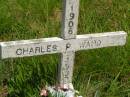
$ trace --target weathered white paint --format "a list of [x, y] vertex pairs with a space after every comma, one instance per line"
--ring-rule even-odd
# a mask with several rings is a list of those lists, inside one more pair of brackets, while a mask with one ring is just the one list
[[[65, 53], [67, 52], [71, 54], [70, 51], [74, 52], [80, 50], [92, 49], [105, 47], [112, 46], [124, 45], [126, 42], [126, 38], [127, 34], [125, 32], [121, 31], [119, 32], [115, 32], [101, 33], [93, 34], [79, 35], [78, 34], [76, 39], [65, 40], [61, 38], [53, 37], [55, 38], [46, 38], [42, 39], [28, 40], [14, 41], [6, 42], [2, 42], [0, 43], [1, 57], [2, 59], [7, 58], [20, 57], [31, 56], [47, 54], [58, 53]], [[67, 59], [65, 58], [64, 58], [65, 60]], [[69, 56], [71, 56], [70, 54]], [[68, 54], [67, 55], [68, 57]]]
[[[75, 50], [73, 51], [66, 51], [61, 53], [61, 57], [60, 64], [58, 70], [59, 70], [58, 73], [58, 80], [60, 85], [63, 86], [64, 86], [64, 88], [70, 87], [69, 84], [72, 84], [72, 80], [73, 70], [74, 61], [75, 55]], [[70, 45], [69, 43], [68, 47]]]
[[64, 10], [63, 14], [62, 27], [62, 38], [65, 39], [71, 39], [76, 37], [77, 31], [78, 20], [79, 12], [79, 0], [63, 0], [64, 1], [63, 4], [64, 8], [63, 12]]
[[60, 69], [58, 73], [59, 73], [59, 78], [60, 76], [59, 81], [60, 85], [63, 85], [61, 86], [66, 85], [63, 87], [69, 87], [69, 83], [70, 85], [72, 83], [73, 69], [75, 54], [75, 52], [71, 51], [66, 51], [68, 52], [63, 52], [61, 58], [61, 64], [63, 65], [59, 65], [59, 69]]
[[[76, 38], [77, 30], [78, 21], [79, 9], [79, 0], [63, 0], [64, 2], [63, 1], [64, 10], [63, 8], [62, 23], [62, 30], [61, 35], [62, 39], [68, 40], [69, 39], [74, 39]], [[70, 83], [72, 83], [72, 79], [73, 71], [74, 60], [75, 52], [73, 51], [64, 51], [66, 52], [62, 52], [61, 55], [61, 61], [59, 65], [58, 72], [58, 80], [60, 85], [64, 85], [65, 87]], [[70, 45], [68, 42], [68, 46]], [[69, 68], [70, 67], [72, 68]]]

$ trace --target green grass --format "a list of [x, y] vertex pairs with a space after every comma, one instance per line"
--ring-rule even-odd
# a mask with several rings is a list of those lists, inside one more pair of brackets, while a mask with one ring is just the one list
[[[76, 89], [80, 91], [81, 95], [84, 97], [130, 97], [130, 35], [130, 0], [80, 0], [80, 12], [78, 30], [78, 34], [84, 34], [101, 32], [116, 31], [122, 30], [128, 32], [127, 44], [123, 47], [112, 47], [93, 50], [83, 51], [77, 52], [75, 62], [73, 82]], [[6, 41], [26, 39], [41, 38], [47, 37], [60, 36], [61, 32], [61, 26], [62, 4], [62, 0], [0, 0], [0, 41]], [[56, 83], [57, 66], [59, 63], [59, 54], [54, 55], [48, 55], [33, 57], [12, 59], [0, 60], [0, 83], [2, 86], [2, 80], [8, 79], [8, 83], [9, 97], [39, 97], [39, 92], [41, 88], [46, 85], [52, 85]]]

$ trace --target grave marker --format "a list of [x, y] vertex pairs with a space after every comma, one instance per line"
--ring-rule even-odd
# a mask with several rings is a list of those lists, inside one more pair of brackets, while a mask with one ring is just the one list
[[[58, 79], [58, 83], [60, 87], [64, 87], [63, 88], [68, 90], [68, 92], [63, 92], [65, 91], [59, 92], [67, 96], [68, 97], [74, 97], [75, 91], [74, 91], [72, 83], [73, 69], [75, 54], [76, 51], [82, 50], [93, 49], [111, 46], [119, 46], [125, 45], [126, 41], [126, 36], [127, 36], [126, 32], [122, 31], [112, 32], [102, 33], [92, 34], [80, 35], [76, 35], [77, 33], [78, 18], [79, 10], [79, 0], [63, 0], [64, 2], [63, 22], [62, 23], [62, 31], [61, 38], [57, 37], [47, 38], [36, 39], [28, 40], [15, 41], [3, 42], [0, 43], [0, 57], [1, 59], [10, 58], [20, 57], [35, 56], [40, 55], [57, 53], [61, 53], [61, 63], [59, 64]], [[53, 95], [54, 91], [56, 93], [57, 91], [50, 87], [48, 87], [48, 88]]]

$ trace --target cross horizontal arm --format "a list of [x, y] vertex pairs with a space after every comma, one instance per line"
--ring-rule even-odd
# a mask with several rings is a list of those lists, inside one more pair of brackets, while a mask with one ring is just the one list
[[61, 38], [56, 37], [48, 38], [39, 39], [29, 40], [14, 41], [6, 42], [1, 42], [0, 45], [0, 55], [1, 59], [17, 57], [32, 56], [41, 55], [46, 54], [59, 53], [70, 51], [75, 51], [89, 49], [100, 48], [104, 47], [113, 46], [124, 45], [126, 42], [126, 38], [127, 34], [125, 32], [121, 31], [119, 32], [111, 32], [103, 33], [93, 34], [79, 35], [78, 34], [76, 39], [65, 40]]

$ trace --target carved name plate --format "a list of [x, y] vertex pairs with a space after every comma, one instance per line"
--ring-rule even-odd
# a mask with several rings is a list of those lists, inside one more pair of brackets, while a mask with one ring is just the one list
[[57, 53], [61, 53], [69, 51], [75, 51], [89, 49], [99, 48], [111, 46], [124, 45], [126, 42], [126, 38], [127, 34], [126, 33], [122, 31], [123, 32], [119, 31], [121, 32], [113, 32], [103, 33], [93, 34], [79, 35], [78, 34], [76, 39], [64, 40], [61, 38], [54, 37], [52, 38], [37, 39], [31, 40], [12, 41], [8, 42], [1, 42], [0, 45], [1, 54], [0, 55], [2, 59], [7, 58], [18, 57], [31, 56], [47, 54]]

